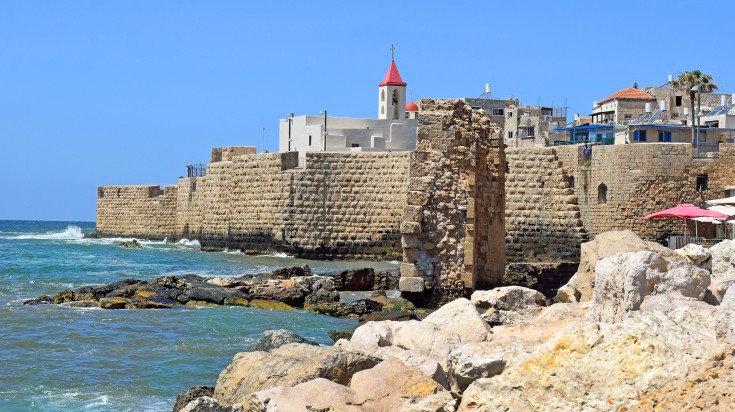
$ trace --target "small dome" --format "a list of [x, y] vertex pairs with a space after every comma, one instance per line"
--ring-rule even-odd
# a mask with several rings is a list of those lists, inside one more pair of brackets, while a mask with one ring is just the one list
[[419, 111], [419, 109], [416, 103], [412, 102], [410, 102], [406, 105], [405, 110], [406, 111], [415, 112]]

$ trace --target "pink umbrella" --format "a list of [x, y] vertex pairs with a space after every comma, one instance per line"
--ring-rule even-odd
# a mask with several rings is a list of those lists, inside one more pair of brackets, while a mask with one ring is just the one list
[[[691, 204], [682, 204], [665, 210], [653, 213], [643, 217], [644, 220], [672, 217], [681, 218], [685, 220], [700, 217], [710, 217], [720, 219], [726, 219], [730, 216], [714, 211], [700, 208]], [[684, 236], [687, 237], [686, 225], [685, 224]]]

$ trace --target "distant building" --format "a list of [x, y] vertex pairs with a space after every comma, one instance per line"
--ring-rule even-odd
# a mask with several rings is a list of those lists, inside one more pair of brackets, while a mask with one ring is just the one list
[[416, 138], [418, 106], [412, 102], [406, 104], [406, 84], [402, 79], [393, 59], [383, 80], [378, 86], [378, 118], [359, 118], [331, 117], [324, 113], [320, 116], [303, 115], [281, 119], [279, 127], [279, 152], [299, 151], [299, 160], [303, 163], [304, 153], [318, 151], [333, 152], [404, 151], [416, 149]]
[[[697, 148], [697, 154], [703, 156], [718, 152], [720, 143], [733, 141], [735, 134], [735, 101], [728, 103], [730, 95], [711, 93], [702, 93], [692, 109], [689, 93], [672, 87], [673, 76], [669, 76], [668, 83], [659, 87], [647, 87], [640, 91], [636, 85], [621, 90], [600, 101], [594, 101], [589, 123], [575, 121], [572, 126], [560, 129], [568, 134], [560, 144], [589, 142], [605, 144], [647, 143], [654, 142], [691, 143]], [[691, 113], [701, 107], [699, 116], [700, 124], [692, 132]], [[721, 104], [715, 106], [716, 101]]]
[[566, 125], [566, 107], [540, 106], [536, 107], [530, 106], [522, 106], [518, 99], [497, 99], [492, 97], [490, 85], [486, 84], [484, 93], [479, 98], [464, 98], [473, 108], [482, 108], [494, 123], [503, 131], [504, 143], [511, 147], [540, 147], [550, 145], [559, 138], [555, 130]]

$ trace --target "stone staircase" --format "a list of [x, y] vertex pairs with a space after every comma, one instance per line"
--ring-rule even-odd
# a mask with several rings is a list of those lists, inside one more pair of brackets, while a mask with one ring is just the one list
[[508, 263], [519, 262], [579, 262], [580, 244], [588, 240], [588, 234], [583, 224], [572, 177], [566, 174], [554, 148], [507, 148], [506, 153], [506, 160], [508, 164], [505, 192], [506, 257]]

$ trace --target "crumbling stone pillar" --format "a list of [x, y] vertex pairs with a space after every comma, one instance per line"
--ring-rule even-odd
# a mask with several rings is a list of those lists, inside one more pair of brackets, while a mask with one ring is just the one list
[[474, 289], [494, 287], [502, 282], [505, 264], [504, 191], [505, 158], [500, 133], [482, 110], [473, 110], [465, 100], [442, 100], [424, 99], [420, 102], [417, 148], [412, 154], [407, 199], [401, 226], [403, 254], [399, 289], [408, 294], [431, 294], [435, 295], [464, 294]]

